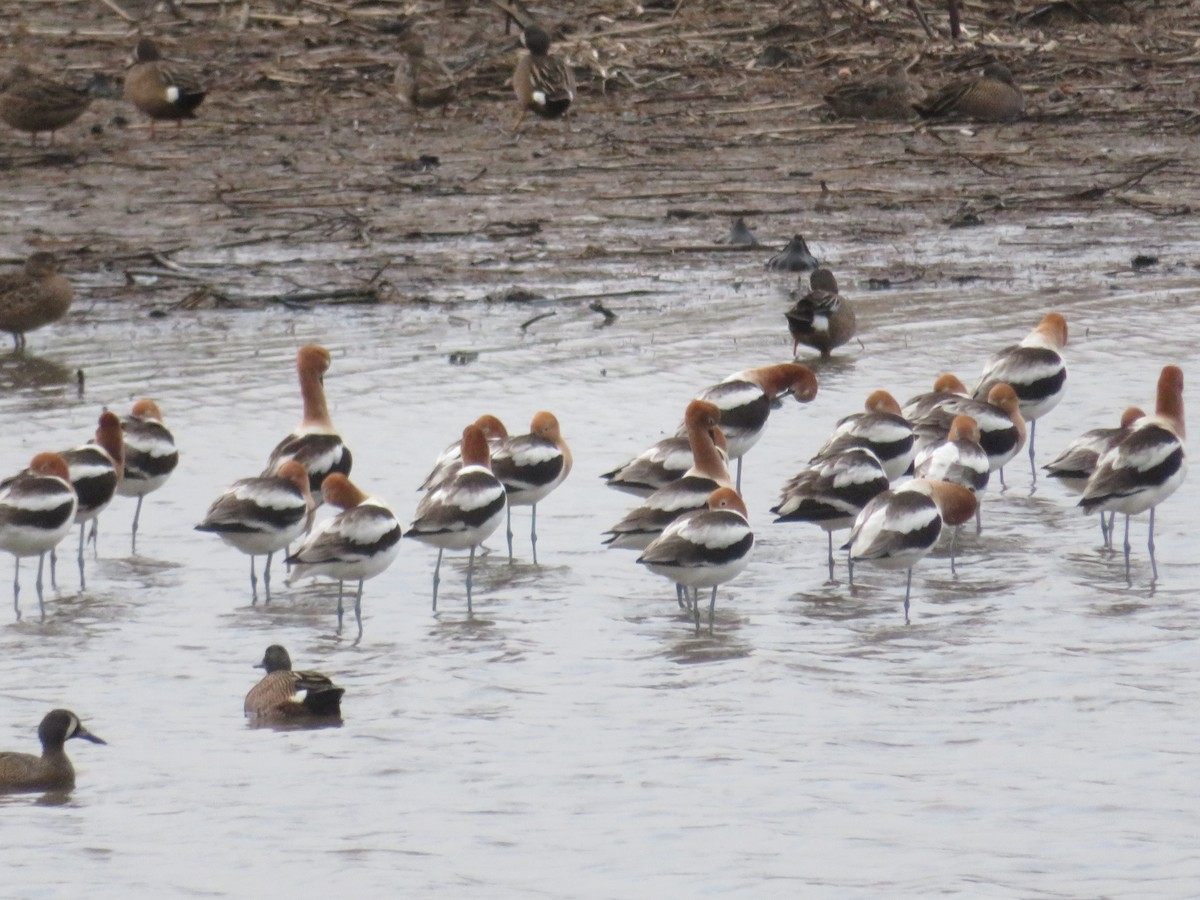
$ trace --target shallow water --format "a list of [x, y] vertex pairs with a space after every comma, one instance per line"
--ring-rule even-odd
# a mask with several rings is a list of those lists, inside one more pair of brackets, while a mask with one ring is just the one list
[[[1110, 276], [1130, 255], [1109, 223], [1075, 223], [1071, 241], [1093, 227], [1112, 239], [1072, 258], [1073, 280], [1056, 275], [1054, 246], [1039, 244], [1022, 270], [982, 282], [923, 281], [920, 291], [842, 285], [858, 304], [862, 342], [818, 370], [822, 391], [810, 406], [786, 402], [747, 461], [743, 485], [759, 540], [752, 567], [719, 595], [715, 634], [696, 636], [665, 583], [634, 565], [635, 554], [601, 549], [599, 537], [635, 500], [603, 487], [597, 476], [674, 427], [689, 396], [733, 371], [787, 358], [779, 289], [758, 258], [729, 257], [668, 274], [649, 264], [620, 283], [562, 285], [559, 294], [643, 288], [652, 294], [607, 302], [620, 317], [603, 330], [581, 302], [521, 331], [543, 307], [509, 304], [181, 314], [133, 322], [104, 302], [30, 340], [30, 357], [0, 359], [0, 411], [12, 425], [0, 450], [0, 469], [15, 472], [37, 450], [70, 447], [90, 435], [102, 403], [124, 412], [138, 395], [158, 398], [183, 452], [179, 472], [145, 504], [137, 557], [128, 555], [133, 502], [121, 498], [102, 516], [98, 558], [88, 557], [88, 591], [75, 590], [71, 540], [41, 623], [26, 561], [21, 619], [0, 628], [1, 735], [5, 749], [32, 749], [37, 721], [53, 705], [73, 708], [110, 746], [70, 745], [80, 784], [64, 803], [4, 797], [7, 896], [346, 895], [603, 897], [741, 895], [1187, 896], [1200, 876], [1194, 789], [1199, 745], [1195, 534], [1200, 526], [1195, 478], [1162, 507], [1158, 520], [1159, 583], [1151, 587], [1143, 519], [1134, 525], [1133, 586], [1061, 487], [1040, 478], [1033, 493], [1024, 456], [1008, 466], [1009, 491], [986, 495], [982, 536], [965, 531], [958, 577], [942, 552], [916, 568], [911, 626], [902, 624], [903, 573], [862, 570], [857, 588], [825, 583], [825, 540], [819, 529], [769, 523], [778, 487], [871, 390], [885, 386], [903, 400], [949, 368], [971, 380], [989, 351], [1017, 340], [1051, 307], [1071, 323], [1069, 398], [1038, 426], [1039, 463], [1084, 429], [1112, 423], [1126, 404], [1150, 405], [1160, 365], [1176, 361], [1196, 378], [1195, 278], [1186, 271]], [[271, 447], [300, 417], [292, 355], [305, 342], [324, 342], [335, 354], [326, 382], [334, 420], [355, 452], [354, 480], [409, 518], [428, 465], [465, 422], [488, 410], [517, 431], [542, 407], [557, 412], [577, 460], [570, 480], [540, 508], [540, 568], [529, 565], [528, 509], [515, 513], [517, 563], [509, 567], [498, 535], [476, 574], [475, 618], [465, 617], [463, 554], [444, 565], [438, 616], [428, 609], [434, 551], [406, 541], [394, 567], [365, 587], [365, 639], [336, 634], [331, 585], [285, 587], [277, 563], [274, 602], [250, 606], [246, 557], [190, 529], [229, 481], [257, 472]], [[276, 642], [346, 687], [344, 728], [309, 732], [248, 729], [240, 710], [265, 645]], [[967, 264], [1028, 233], [998, 229], [947, 239], [928, 256]], [[1167, 244], [1181, 237], [1152, 219], [1140, 237]], [[475, 364], [450, 366], [454, 350], [480, 351]]]

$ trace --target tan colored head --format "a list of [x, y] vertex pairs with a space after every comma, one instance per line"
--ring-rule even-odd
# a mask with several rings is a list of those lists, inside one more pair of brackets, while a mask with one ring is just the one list
[[308, 345], [300, 348], [297, 354], [297, 369], [302, 374], [314, 372], [320, 375], [327, 371], [331, 363], [331, 356], [328, 350], [320, 346], [314, 345]]
[[1120, 428], [1125, 429], [1129, 428], [1138, 420], [1145, 417], [1145, 413], [1142, 409], [1135, 407], [1128, 407], [1122, 414], [1120, 421]]
[[968, 393], [965, 386], [958, 377], [951, 373], [943, 373], [935, 380], [933, 388], [934, 392], [939, 392], [952, 393], [964, 395]]
[[973, 417], [961, 415], [952, 420], [947, 439], [951, 441], [964, 440], [979, 443], [981, 436], [977, 421]]
[[1169, 364], [1162, 369], [1158, 383], [1156, 407], [1156, 415], [1171, 421], [1176, 434], [1182, 439], [1186, 436], [1183, 396], [1184, 378], [1182, 368]]
[[137, 400], [134, 404], [131, 411], [131, 415], [135, 418], [143, 420], [151, 420], [160, 422], [164, 419], [160, 409], [154, 400], [146, 398]]
[[732, 487], [721, 487], [711, 493], [708, 498], [707, 505], [710, 510], [729, 510], [737, 513], [748, 520], [748, 510], [742, 498]]
[[1053, 312], [1044, 316], [1035, 330], [1045, 335], [1056, 347], [1061, 348], [1066, 346], [1068, 341], [1068, 327], [1065, 318], [1059, 313]]
[[560, 427], [557, 419], [553, 414], [545, 411], [538, 411], [532, 418], [530, 429], [531, 433], [557, 443], [561, 438]]
[[713, 403], [702, 400], [693, 400], [687, 405], [684, 418], [685, 426], [689, 433], [695, 430], [707, 430], [720, 424], [720, 409]]
[[343, 510], [354, 508], [366, 500], [367, 496], [360, 490], [342, 473], [334, 472], [326, 476], [321, 485], [321, 491], [326, 502]]
[[490, 469], [490, 449], [484, 431], [477, 424], [472, 424], [463, 429], [461, 443], [461, 453], [463, 466], [481, 466]]
[[882, 390], [876, 390], [869, 395], [865, 403], [865, 408], [868, 413], [883, 413], [901, 415], [901, 408], [896, 400], [889, 392]]
[[974, 516], [978, 505], [978, 499], [972, 491], [963, 486], [941, 481], [932, 482], [931, 498], [937, 506], [945, 525], [956, 526], [964, 524]]
[[106, 451], [113, 459], [118, 479], [122, 479], [124, 475], [124, 462], [125, 458], [123, 430], [119, 418], [113, 413], [106, 410], [101, 414], [95, 436], [96, 443]]
[[490, 440], [502, 440], [508, 437], [508, 433], [506, 428], [502, 422], [495, 416], [490, 414], [484, 414], [477, 419], [474, 424], [483, 430], [486, 438]]
[[35, 455], [31, 461], [29, 469], [33, 474], [50, 477], [56, 477], [69, 483], [69, 468], [64, 458], [57, 453], [43, 452]]

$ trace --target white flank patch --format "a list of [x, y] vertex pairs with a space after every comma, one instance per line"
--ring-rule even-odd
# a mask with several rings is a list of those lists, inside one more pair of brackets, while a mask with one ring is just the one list
[[178, 101], [181, 95], [180, 89], [176, 86], [172, 85], [165, 90], [166, 98], [169, 103], [174, 103]]
[[546, 106], [546, 96], [545, 92], [539, 90], [535, 90], [532, 95], [532, 99], [534, 103], [540, 106]]

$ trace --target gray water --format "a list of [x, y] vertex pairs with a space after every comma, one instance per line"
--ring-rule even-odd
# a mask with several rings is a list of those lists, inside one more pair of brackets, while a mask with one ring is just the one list
[[[102, 517], [98, 552], [82, 594], [68, 560], [41, 623], [26, 561], [22, 619], [0, 627], [0, 747], [34, 750], [36, 724], [50, 707], [71, 707], [109, 746], [71, 742], [79, 785], [65, 802], [3, 797], [5, 897], [257, 896], [625, 897], [756, 896], [1180, 897], [1194, 894], [1200, 875], [1196, 774], [1200, 756], [1195, 478], [1159, 509], [1159, 582], [1151, 587], [1143, 517], [1135, 522], [1132, 582], [1061, 487], [1040, 478], [1033, 493], [1024, 455], [1008, 466], [1009, 491], [986, 495], [982, 535], [965, 531], [958, 577], [951, 577], [944, 548], [914, 572], [912, 625], [902, 624], [903, 573], [862, 570], [857, 588], [826, 583], [824, 533], [769, 521], [778, 488], [873, 388], [888, 388], [903, 401], [948, 369], [971, 381], [989, 352], [1019, 339], [1051, 308], [1071, 324], [1069, 397], [1038, 426], [1039, 463], [1084, 429], [1113, 424], [1126, 404], [1150, 406], [1160, 366], [1176, 362], [1197, 378], [1196, 278], [1187, 270], [1120, 275], [1132, 250], [1116, 238], [1070, 260], [1083, 279], [1056, 275], [1056, 248], [1043, 246], [1024, 272], [961, 285], [947, 279], [873, 294], [850, 278], [842, 287], [858, 304], [862, 340], [819, 369], [820, 395], [806, 407], [787, 401], [746, 461], [744, 487], [758, 541], [752, 566], [719, 594], [715, 635], [696, 635], [664, 582], [634, 564], [636, 554], [602, 549], [599, 535], [637, 501], [603, 487], [597, 476], [671, 430], [693, 393], [737, 370], [787, 359], [779, 286], [756, 259], [726, 257], [702, 272], [644, 270], [625, 281], [563, 285], [560, 294], [648, 287], [656, 294], [608, 303], [620, 316], [608, 329], [580, 302], [521, 332], [539, 306], [483, 305], [184, 313], [147, 320], [100, 302], [30, 339], [30, 357], [0, 360], [1, 471], [16, 472], [35, 451], [71, 447], [90, 435], [103, 403], [124, 413], [136, 396], [156, 397], [182, 449], [180, 470], [144, 507], [137, 556], [128, 554], [133, 501], [119, 498]], [[577, 461], [571, 478], [539, 508], [541, 566], [529, 565], [528, 509], [515, 513], [517, 564], [509, 566], [498, 534], [476, 573], [475, 618], [465, 616], [463, 555], [444, 564], [438, 615], [429, 610], [434, 551], [406, 541], [394, 567], [366, 585], [364, 641], [336, 632], [331, 584], [284, 586], [279, 566], [272, 605], [250, 606], [247, 558], [191, 527], [232, 480], [257, 473], [273, 444], [299, 421], [293, 352], [308, 341], [329, 345], [335, 359], [325, 381], [335, 423], [355, 452], [354, 481], [410, 519], [418, 485], [439, 450], [479, 413], [492, 411], [519, 432], [537, 409], [556, 411]], [[247, 728], [240, 705], [267, 644], [285, 644], [297, 666], [325, 671], [346, 688], [344, 728], [285, 732]], [[994, 231], [981, 238], [956, 232], [928, 252], [988, 254], [997, 241], [1038, 239]], [[473, 365], [449, 366], [449, 352], [480, 350]], [[1160, 244], [1176, 238], [1169, 225], [1147, 221]], [[88, 376], [83, 399], [73, 385], [77, 367]]]

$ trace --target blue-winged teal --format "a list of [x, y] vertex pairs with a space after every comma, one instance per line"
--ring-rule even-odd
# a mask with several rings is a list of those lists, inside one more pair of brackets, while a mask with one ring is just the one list
[[38, 734], [42, 747], [42, 755], [13, 752], [0, 752], [0, 792], [70, 791], [75, 785], [75, 770], [64, 750], [66, 739], [81, 738], [100, 745], [106, 742], [89, 732], [74, 713], [63, 709], [56, 709], [47, 714], [39, 725]]
[[458, 81], [444, 64], [435, 56], [428, 55], [423, 41], [417, 35], [410, 35], [401, 44], [401, 58], [394, 75], [394, 86], [398, 97], [402, 100], [417, 114], [424, 110], [441, 108], [443, 116], [449, 104], [455, 99], [458, 89]]
[[179, 456], [172, 433], [163, 423], [162, 411], [152, 399], [140, 399], [134, 403], [131, 414], [123, 420], [125, 459], [124, 475], [117, 487], [117, 495], [138, 498], [132, 525], [132, 543], [135, 551], [141, 509], [144, 497], [163, 486], [178, 465]]
[[[341, 722], [340, 702], [345, 690], [335, 685], [328, 676], [317, 672], [292, 670], [290, 657], [285, 648], [279, 645], [271, 645], [266, 650], [262, 661], [254, 667], [264, 669], [266, 674], [247, 694], [244, 703], [244, 713], [252, 722], [263, 723], [302, 722], [306, 720], [322, 720], [328, 723]], [[299, 700], [294, 698], [302, 691], [305, 696]]]
[[915, 104], [915, 108], [924, 118], [966, 118], [989, 122], [1004, 122], [1014, 120], [1023, 115], [1025, 108], [1024, 98], [1009, 69], [1000, 63], [991, 63], [986, 66], [978, 77], [953, 83], [945, 88], [927, 102]]
[[551, 40], [549, 34], [538, 25], [530, 25], [524, 29], [521, 40], [527, 51], [519, 60], [513, 75], [514, 91], [521, 108], [515, 127], [519, 127], [527, 112], [532, 112], [544, 119], [554, 119], [563, 116], [572, 104], [575, 93], [575, 79], [571, 68], [564, 60], [550, 52]]
[[156, 44], [148, 38], [141, 38], [135, 46], [133, 66], [126, 73], [124, 91], [126, 98], [151, 119], [151, 134], [157, 120], [175, 120], [179, 126], [184, 118], [194, 118], [194, 111], [206, 97], [206, 92], [193, 74], [181, 68], [165, 63]]
[[910, 119], [915, 113], [912, 104], [918, 99], [917, 92], [908, 78], [906, 63], [898, 62], [890, 66], [883, 78], [844, 84], [824, 96], [825, 101], [838, 117], [869, 119]]
[[98, 73], [81, 89], [43, 77], [22, 66], [15, 66], [0, 82], [0, 119], [15, 129], [31, 133], [31, 144], [35, 144], [38, 132], [50, 132], [49, 144], [54, 144], [55, 131], [73, 122], [86, 110], [96, 96], [107, 96], [112, 90], [110, 81]]
[[270, 564], [274, 553], [283, 550], [310, 529], [315, 505], [310, 491], [309, 476], [303, 464], [296, 460], [286, 460], [275, 475], [243, 479], [236, 482], [212, 503], [203, 521], [194, 528], [199, 531], [217, 534], [224, 542], [250, 556], [250, 577], [252, 589], [252, 604], [257, 602], [257, 577], [255, 571], [254, 556], [266, 555], [263, 573], [266, 601], [270, 603]]
[[50, 252], [37, 252], [28, 257], [22, 269], [0, 274], [0, 330], [12, 333], [16, 350], [23, 350], [26, 345], [25, 333], [59, 320], [67, 313], [73, 300], [73, 292], [69, 282], [60, 273], [57, 258]]
[[818, 268], [810, 275], [810, 291], [799, 297], [799, 291], [793, 291], [794, 304], [785, 314], [789, 331], [794, 340], [793, 354], [802, 343], [819, 351], [823, 359], [829, 358], [833, 349], [847, 343], [856, 333], [856, 317], [851, 304], [839, 294], [836, 278], [829, 269]]
[[783, 271], [801, 272], [813, 270], [819, 267], [819, 262], [811, 253], [802, 234], [796, 234], [781, 251], [766, 262], [767, 268]]

